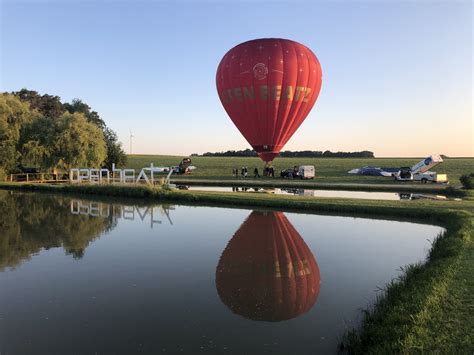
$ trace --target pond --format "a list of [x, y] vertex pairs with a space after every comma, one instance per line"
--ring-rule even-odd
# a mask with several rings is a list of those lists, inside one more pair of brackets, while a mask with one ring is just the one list
[[1, 238], [0, 253], [0, 353], [169, 353], [295, 353], [336, 352], [338, 342], [346, 330], [357, 325], [361, 318], [361, 311], [375, 300], [378, 290], [402, 273], [399, 267], [424, 260], [434, 238], [444, 230], [440, 227], [406, 222], [292, 213], [273, 211], [155, 204], [132, 200], [97, 201], [56, 195], [0, 191]]

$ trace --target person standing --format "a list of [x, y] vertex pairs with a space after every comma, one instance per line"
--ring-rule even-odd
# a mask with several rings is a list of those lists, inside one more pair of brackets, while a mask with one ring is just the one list
[[254, 178], [258, 178], [260, 177], [258, 168], [256, 167], [255, 166], [254, 173]]

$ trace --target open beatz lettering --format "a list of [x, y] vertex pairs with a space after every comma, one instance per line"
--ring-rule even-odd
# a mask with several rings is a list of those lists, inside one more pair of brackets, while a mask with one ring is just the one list
[[281, 85], [275, 85], [271, 86], [265, 85], [261, 85], [256, 88], [252, 86], [237, 87], [224, 90], [220, 93], [220, 97], [223, 104], [228, 104], [233, 102], [254, 101], [258, 98], [262, 101], [272, 100], [275, 101], [283, 100], [292, 101], [301, 101], [305, 103], [308, 102], [313, 89], [309, 87], [298, 86], [294, 87], [290, 85], [283, 88]]
[[107, 169], [81, 168], [72, 168], [69, 175], [71, 183], [122, 183], [141, 183], [154, 184], [156, 180], [156, 173], [169, 173], [172, 168], [154, 167], [152, 162], [149, 167], [142, 168], [136, 176], [136, 169], [119, 169], [115, 168], [115, 164], [112, 164], [112, 170]]

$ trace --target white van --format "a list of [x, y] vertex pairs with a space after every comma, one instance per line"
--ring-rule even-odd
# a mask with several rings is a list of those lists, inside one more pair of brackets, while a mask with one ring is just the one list
[[298, 170], [298, 177], [301, 179], [313, 179], [315, 176], [315, 167], [311, 165], [303, 165], [305, 166], [300, 166]]

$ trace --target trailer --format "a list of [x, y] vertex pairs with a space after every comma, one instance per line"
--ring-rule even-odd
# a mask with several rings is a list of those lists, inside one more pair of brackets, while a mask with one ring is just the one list
[[400, 168], [399, 172], [393, 174], [395, 180], [400, 181], [414, 181], [412, 180], [420, 181], [425, 183], [429, 181], [434, 182], [447, 182], [448, 180], [446, 174], [436, 174], [436, 172], [431, 172], [428, 170], [434, 167], [444, 161], [439, 154], [434, 154], [424, 159], [410, 168], [411, 167], [404, 167]]

